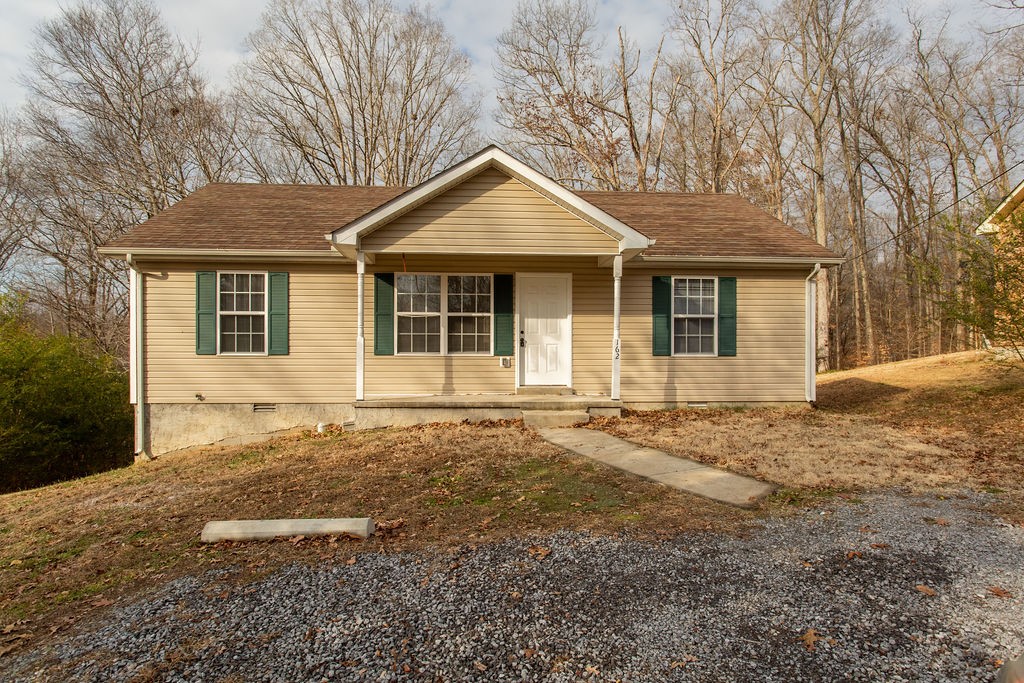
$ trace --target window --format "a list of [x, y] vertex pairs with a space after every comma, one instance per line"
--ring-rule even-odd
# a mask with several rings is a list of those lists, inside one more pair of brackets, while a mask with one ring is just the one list
[[673, 354], [680, 355], [715, 354], [716, 324], [717, 311], [716, 302], [716, 278], [694, 278], [680, 277], [673, 279]]
[[490, 335], [491, 331], [491, 276], [447, 276], [447, 309], [448, 313], [447, 336], [447, 353], [490, 353], [491, 349]]
[[219, 347], [220, 353], [245, 353], [262, 354], [266, 352], [266, 308], [267, 294], [266, 290], [267, 278], [265, 273], [223, 273], [218, 273], [218, 301]]
[[492, 275], [429, 275], [396, 273], [395, 286], [397, 324], [396, 329], [396, 349], [398, 353], [456, 354], [487, 354], [491, 353], [492, 303]]

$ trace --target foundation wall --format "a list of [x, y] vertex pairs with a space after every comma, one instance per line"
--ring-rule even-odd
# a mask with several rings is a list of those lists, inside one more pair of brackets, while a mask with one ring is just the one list
[[354, 422], [355, 414], [351, 404], [277, 404], [274, 411], [254, 411], [252, 403], [242, 404], [215, 403], [183, 404], [162, 403], [147, 405], [147, 453], [153, 456], [192, 446], [211, 444], [227, 440], [240, 442], [264, 438], [275, 432], [298, 428], [311, 428], [320, 422], [327, 424], [341, 424]]

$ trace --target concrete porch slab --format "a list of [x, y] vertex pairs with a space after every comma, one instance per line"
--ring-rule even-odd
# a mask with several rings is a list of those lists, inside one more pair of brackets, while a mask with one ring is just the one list
[[609, 434], [595, 430], [579, 428], [551, 428], [538, 430], [544, 439], [567, 450], [642, 477], [697, 495], [724, 503], [741, 507], [751, 507], [773, 492], [775, 487], [767, 483], [653, 449], [642, 447]]

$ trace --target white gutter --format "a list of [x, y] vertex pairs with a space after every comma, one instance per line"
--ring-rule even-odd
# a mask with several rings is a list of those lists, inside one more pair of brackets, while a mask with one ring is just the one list
[[805, 397], [807, 402], [814, 403], [816, 399], [816, 363], [817, 359], [816, 332], [816, 306], [817, 284], [815, 278], [821, 269], [821, 263], [816, 263], [810, 274], [805, 281], [805, 323], [806, 327], [805, 370]]
[[162, 248], [133, 248], [129, 251], [120, 247], [101, 247], [98, 251], [105, 256], [127, 260], [129, 256], [136, 258], [145, 257], [146, 261], [161, 260], [178, 260], [187, 259], [197, 261], [251, 260], [256, 259], [271, 261], [312, 261], [345, 262], [343, 256], [335, 250], [273, 250], [251, 249], [207, 249], [185, 248], [174, 249]]
[[144, 276], [134, 259], [132, 252], [127, 252], [124, 257], [130, 267], [129, 282], [129, 300], [130, 390], [130, 401], [135, 407], [134, 453], [137, 457], [146, 455], [146, 436], [145, 367], [143, 329]]
[[657, 256], [640, 255], [634, 262], [658, 264], [670, 263], [679, 264], [693, 263], [699, 264], [752, 265], [779, 266], [788, 266], [811, 265], [819, 267], [823, 265], [839, 265], [845, 262], [845, 258], [838, 257], [834, 258], [766, 257], [718, 256]]

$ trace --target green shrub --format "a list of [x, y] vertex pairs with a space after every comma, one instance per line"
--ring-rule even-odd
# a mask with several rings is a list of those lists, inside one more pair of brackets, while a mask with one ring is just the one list
[[83, 340], [61, 335], [39, 336], [24, 321], [19, 306], [9, 300], [0, 300], [0, 492], [8, 492], [83, 476], [127, 465], [132, 461], [133, 417], [128, 401], [128, 378], [110, 356], [100, 353]]

